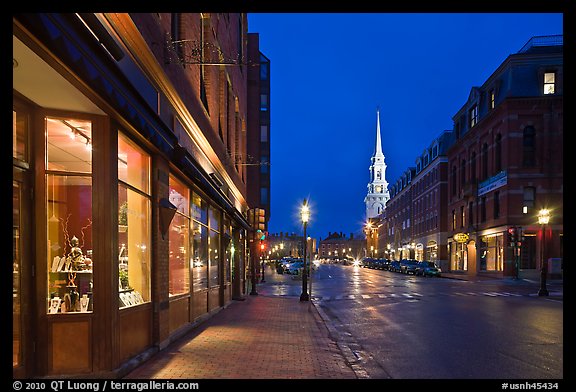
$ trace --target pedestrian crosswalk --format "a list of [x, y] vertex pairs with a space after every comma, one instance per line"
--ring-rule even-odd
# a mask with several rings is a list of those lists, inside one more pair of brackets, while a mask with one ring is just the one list
[[345, 294], [329, 296], [325, 296], [318, 298], [324, 301], [351, 300], [357, 300], [361, 299], [365, 300], [374, 299], [405, 299], [414, 300], [423, 299], [429, 297], [467, 297], [474, 296], [497, 297], [521, 297], [526, 295], [510, 292], [499, 292], [488, 291], [484, 292], [441, 292], [424, 294], [415, 292], [403, 293], [381, 293], [359, 294]]

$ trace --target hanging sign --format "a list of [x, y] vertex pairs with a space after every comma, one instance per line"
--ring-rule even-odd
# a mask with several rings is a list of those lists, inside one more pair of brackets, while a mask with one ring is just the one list
[[468, 241], [469, 239], [469, 235], [465, 233], [455, 233], [453, 237], [454, 240], [459, 243], [464, 243]]

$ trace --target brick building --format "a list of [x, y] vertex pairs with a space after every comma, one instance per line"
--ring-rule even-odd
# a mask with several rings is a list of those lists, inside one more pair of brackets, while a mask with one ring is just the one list
[[[412, 258], [435, 259], [444, 271], [475, 275], [482, 274], [496, 277], [515, 276], [537, 278], [543, 260], [549, 260], [549, 273], [558, 276], [562, 275], [563, 238], [563, 36], [558, 36], [532, 37], [521, 50], [509, 56], [480, 87], [472, 87], [467, 101], [453, 117], [454, 125], [452, 132], [444, 132], [416, 161], [416, 167], [408, 169], [390, 188], [390, 199], [383, 214], [371, 221], [371, 228], [377, 227], [377, 238], [380, 257], [393, 259]], [[540, 209], [549, 209], [551, 216], [549, 224], [543, 226], [538, 223], [537, 215]], [[522, 233], [514, 244], [508, 238], [508, 229], [513, 227]]]
[[[456, 142], [448, 152], [449, 166], [449, 190], [447, 199], [450, 223], [448, 231], [450, 270], [473, 274], [490, 274], [498, 276], [537, 276], [542, 257], [562, 259], [563, 212], [563, 36], [532, 37], [520, 51], [509, 56], [480, 87], [472, 87], [467, 101], [453, 117]], [[545, 241], [546, 255], [541, 255], [542, 229], [537, 220], [538, 211], [543, 208], [551, 210], [551, 221], [547, 228]], [[508, 227], [521, 227], [524, 237], [518, 250], [513, 247], [506, 235]], [[559, 265], [555, 264], [555, 273], [559, 273]]]
[[[157, 351], [163, 348], [233, 300], [246, 294], [247, 235], [251, 228], [246, 217], [250, 184], [247, 138], [252, 133], [248, 76], [253, 59], [247, 57], [248, 45], [255, 54], [259, 49], [247, 33], [247, 14], [173, 13], [32, 14], [13, 15], [13, 377], [120, 376]], [[261, 63], [259, 56], [254, 67], [259, 70]]]

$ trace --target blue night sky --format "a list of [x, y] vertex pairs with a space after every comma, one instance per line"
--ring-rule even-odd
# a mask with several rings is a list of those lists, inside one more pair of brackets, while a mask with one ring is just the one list
[[366, 217], [364, 199], [367, 192], [370, 160], [375, 148], [376, 110], [380, 108], [382, 145], [387, 167], [385, 175], [389, 185], [393, 184], [442, 131], [453, 127], [452, 116], [465, 104], [472, 86], [480, 86], [510, 54], [516, 53], [532, 36], [563, 34], [563, 14], [541, 13], [398, 14], [388, 13], [248, 13], [248, 31], [260, 34], [260, 51], [271, 60], [271, 208], [270, 233], [289, 232], [302, 233], [298, 212], [304, 198], [309, 198], [312, 211], [307, 233], [316, 238], [325, 238], [331, 231], [360, 234]]

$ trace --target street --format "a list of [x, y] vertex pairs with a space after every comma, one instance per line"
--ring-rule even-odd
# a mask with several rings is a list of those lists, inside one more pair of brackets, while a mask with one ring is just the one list
[[[538, 285], [533, 282], [501, 280], [471, 281], [443, 278], [427, 278], [391, 272], [337, 264], [322, 264], [317, 272], [313, 273], [311, 295], [334, 338], [350, 361], [356, 365], [358, 377], [377, 379], [563, 379], [563, 301], [553, 297], [537, 297]], [[265, 273], [266, 283], [257, 286], [259, 295], [300, 296], [302, 281], [289, 275], [280, 275], [268, 267]], [[548, 290], [555, 291], [555, 287], [551, 285]]]

